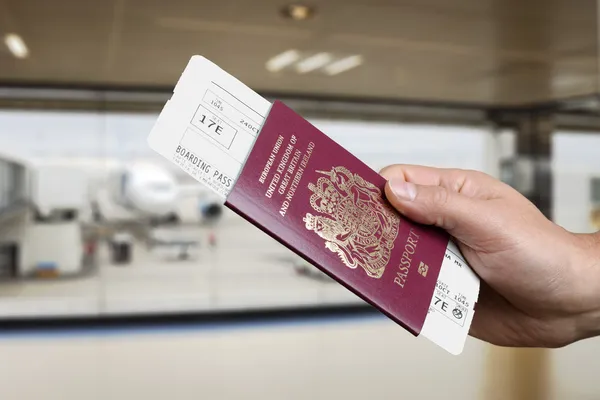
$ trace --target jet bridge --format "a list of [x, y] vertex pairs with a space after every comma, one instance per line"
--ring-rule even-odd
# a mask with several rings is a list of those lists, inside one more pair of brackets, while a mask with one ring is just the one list
[[27, 165], [24, 161], [0, 153], [0, 223], [8, 217], [16, 215], [19, 211], [23, 211], [28, 202], [27, 183]]
[[66, 275], [80, 272], [82, 267], [82, 257], [84, 249], [79, 215], [87, 200], [87, 190], [85, 176], [75, 168], [56, 168], [37, 165], [33, 162], [4, 152], [0, 154], [0, 279], [24, 278], [33, 275]]

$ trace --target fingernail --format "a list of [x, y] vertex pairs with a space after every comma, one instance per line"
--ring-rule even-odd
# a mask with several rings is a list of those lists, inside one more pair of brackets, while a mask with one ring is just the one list
[[389, 181], [390, 187], [392, 191], [399, 199], [409, 201], [413, 201], [415, 198], [417, 193], [416, 186], [412, 183], [401, 180], [395, 180], [393, 179]]

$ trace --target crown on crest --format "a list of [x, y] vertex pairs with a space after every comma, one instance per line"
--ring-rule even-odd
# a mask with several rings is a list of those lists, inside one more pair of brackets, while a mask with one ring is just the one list
[[311, 230], [315, 230], [317, 226], [317, 218], [313, 215], [309, 213], [308, 212], [304, 218], [303, 216], [303, 222], [304, 220], [306, 229]]
[[340, 198], [340, 194], [332, 182], [326, 178], [322, 177], [318, 179], [316, 184], [308, 184], [309, 190], [313, 192], [310, 198], [310, 203], [314, 210], [330, 215], [334, 213], [337, 208]]

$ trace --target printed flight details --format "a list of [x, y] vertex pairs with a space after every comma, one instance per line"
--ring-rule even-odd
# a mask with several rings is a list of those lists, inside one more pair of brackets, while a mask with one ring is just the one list
[[177, 165], [191, 176], [211, 189], [224, 199], [230, 193], [272, 104], [204, 57], [196, 56], [191, 59], [177, 84], [172, 97], [165, 106], [147, 140], [151, 148]]
[[474, 307], [479, 295], [479, 279], [476, 275], [468, 266], [455, 243], [450, 241], [446, 251], [428, 314], [422, 329], [421, 334], [451, 353], [456, 355], [461, 353], [474, 315]]

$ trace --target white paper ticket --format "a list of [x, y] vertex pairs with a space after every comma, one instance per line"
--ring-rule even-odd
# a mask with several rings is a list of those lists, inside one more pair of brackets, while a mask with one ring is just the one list
[[172, 97], [166, 104], [148, 138], [148, 142], [151, 148], [176, 164], [191, 176], [207, 186], [224, 199], [231, 190], [251, 149], [272, 104], [232, 76], [208, 60], [198, 55], [191, 59], [178, 82]]
[[450, 241], [445, 254], [429, 309], [421, 334], [434, 342], [449, 352], [456, 355], [462, 353], [474, 314], [474, 308], [479, 295], [480, 280], [468, 265], [455, 243]]

